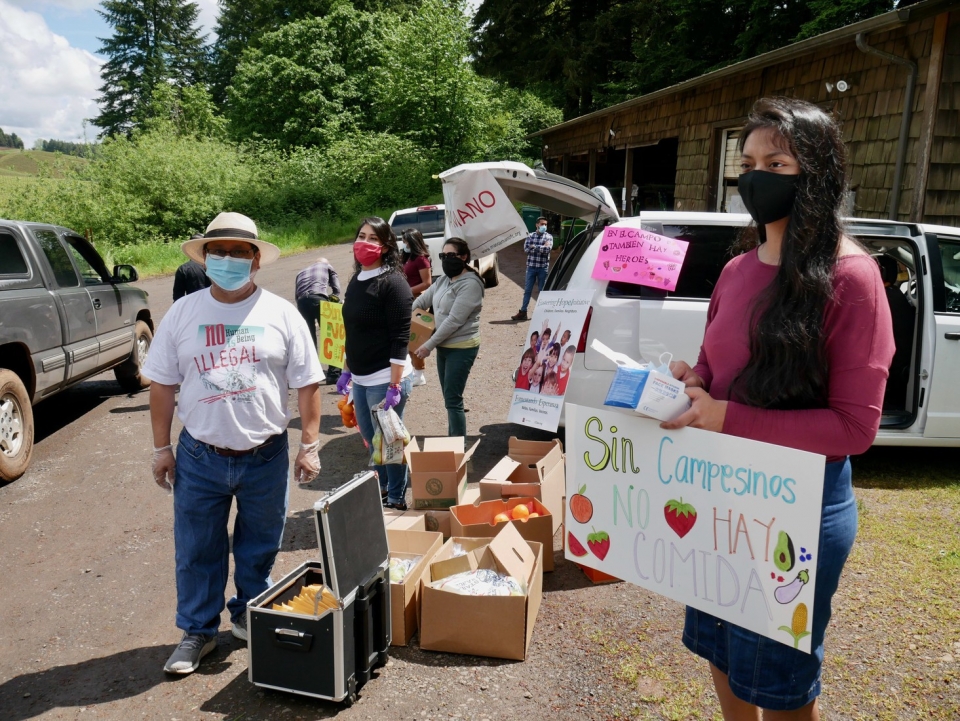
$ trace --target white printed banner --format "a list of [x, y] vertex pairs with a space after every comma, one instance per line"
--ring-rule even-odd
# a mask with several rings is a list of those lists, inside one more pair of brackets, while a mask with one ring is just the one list
[[648, 589], [809, 653], [819, 536], [825, 456], [691, 428], [665, 432], [655, 420], [569, 404], [566, 409], [567, 471], [566, 558]]
[[459, 166], [441, 174], [445, 208], [445, 237], [460, 237], [469, 245], [473, 257], [483, 257], [526, 237], [528, 232], [522, 219], [493, 175], [487, 169], [478, 169], [467, 166]]
[[508, 421], [552, 432], [557, 430], [577, 345], [593, 297], [594, 291], [548, 291], [540, 293], [525, 337], [527, 341], [518, 361], [512, 402]]

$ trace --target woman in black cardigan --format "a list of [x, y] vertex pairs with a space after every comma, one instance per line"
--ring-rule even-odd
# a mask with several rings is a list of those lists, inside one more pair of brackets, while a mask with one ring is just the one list
[[[396, 237], [388, 224], [378, 216], [362, 220], [354, 242], [355, 273], [347, 287], [342, 311], [345, 330], [345, 367], [337, 386], [338, 392], [345, 393], [352, 381], [354, 404], [358, 427], [369, 448], [372, 443], [374, 430], [370, 410], [382, 401], [402, 418], [405, 404], [410, 392], [412, 367], [407, 348], [410, 332], [412, 293], [402, 272]], [[406, 464], [375, 465], [386, 507], [405, 510]]]

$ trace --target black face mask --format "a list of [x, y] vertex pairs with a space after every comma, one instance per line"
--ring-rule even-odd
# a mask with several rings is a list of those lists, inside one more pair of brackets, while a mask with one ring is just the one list
[[753, 170], [739, 176], [738, 187], [741, 198], [748, 212], [759, 225], [763, 225], [774, 222], [790, 215], [794, 205], [798, 175], [785, 175], [767, 171]]
[[457, 257], [449, 258], [450, 257], [442, 259], [441, 263], [443, 272], [447, 277], [452, 278], [461, 274], [464, 270], [466, 266], [465, 262], [461, 259]]

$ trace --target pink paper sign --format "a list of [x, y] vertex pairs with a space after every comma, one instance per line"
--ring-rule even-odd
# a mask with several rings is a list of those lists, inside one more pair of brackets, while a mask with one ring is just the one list
[[675, 290], [680, 271], [684, 261], [689, 243], [638, 229], [626, 227], [606, 227], [601, 242], [600, 250], [592, 274], [594, 278], [624, 282], [654, 287], [670, 291]]

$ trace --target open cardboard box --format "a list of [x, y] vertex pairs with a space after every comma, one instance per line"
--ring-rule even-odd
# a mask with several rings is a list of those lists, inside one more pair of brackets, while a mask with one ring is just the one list
[[413, 512], [407, 511], [406, 512], [393, 509], [384, 509], [384, 520], [385, 526], [389, 529], [427, 531], [426, 524], [424, 517]]
[[508, 454], [482, 478], [479, 484], [481, 501], [487, 501], [518, 496], [536, 498], [548, 508], [552, 516], [554, 534], [559, 528], [561, 523], [565, 485], [564, 455], [561, 442], [557, 438], [550, 441], [525, 441], [511, 436], [508, 446]]
[[[554, 571], [553, 545], [554, 523], [551, 512], [541, 502], [534, 498], [511, 498], [507, 500], [480, 501], [474, 504], [462, 504], [451, 508], [451, 530], [454, 537], [495, 537], [504, 525], [513, 524], [525, 540], [539, 542], [544, 546], [543, 567], [544, 572]], [[510, 514], [514, 506], [532, 504], [539, 517], [493, 523], [494, 517], [500, 513]]]
[[465, 437], [423, 438], [423, 450], [419, 446], [416, 438], [412, 439], [404, 451], [410, 473], [414, 509], [448, 509], [452, 506], [459, 504], [466, 489], [467, 480], [466, 465], [480, 441], [465, 451]]
[[387, 538], [391, 558], [411, 558], [417, 556], [421, 557], [401, 582], [391, 582], [391, 606], [392, 638], [391, 645], [400, 646], [407, 645], [417, 630], [420, 593], [420, 579], [429, 568], [430, 564], [443, 545], [442, 534], [418, 530], [401, 530], [387, 527]]
[[[525, 541], [512, 524], [505, 524], [494, 539], [464, 538], [450, 538], [421, 579], [420, 649], [519, 660], [525, 660], [542, 598], [542, 568], [543, 548], [540, 543]], [[430, 587], [429, 583], [460, 572], [478, 568], [492, 568], [525, 581], [527, 590], [526, 596], [470, 596]], [[453, 546], [457, 542], [467, 553], [453, 557]]]
[[438, 509], [427, 509], [425, 510], [414, 510], [405, 512], [409, 515], [422, 519], [424, 524], [425, 530], [431, 532], [440, 532], [445, 542], [451, 535], [451, 515], [449, 509], [442, 510]]
[[431, 337], [435, 329], [435, 319], [434, 315], [421, 309], [414, 309], [412, 313], [408, 351], [411, 353], [421, 347], [423, 343]]

